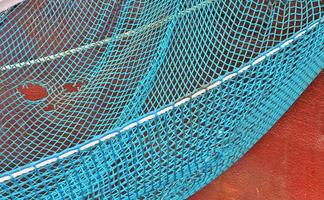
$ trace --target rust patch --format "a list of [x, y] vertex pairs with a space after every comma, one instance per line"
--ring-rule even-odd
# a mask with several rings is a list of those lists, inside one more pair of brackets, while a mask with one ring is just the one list
[[33, 101], [38, 101], [43, 99], [47, 97], [48, 96], [48, 92], [47, 92], [46, 88], [45, 88], [40, 85], [36, 83], [27, 83], [26, 85], [22, 85], [18, 87], [18, 92], [22, 94], [26, 100]]
[[67, 83], [63, 85], [64, 90], [69, 93], [74, 92], [78, 92], [79, 90], [82, 86], [82, 82], [79, 82], [75, 83]]
[[44, 111], [49, 112], [54, 110], [55, 108], [56, 107], [52, 104], [50, 104], [46, 106], [43, 108]]

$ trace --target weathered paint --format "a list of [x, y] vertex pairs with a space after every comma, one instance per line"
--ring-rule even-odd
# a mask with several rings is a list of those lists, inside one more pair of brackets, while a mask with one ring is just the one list
[[301, 200], [320, 200], [324, 199], [324, 129], [323, 121], [324, 117], [324, 72], [316, 79], [287, 112], [267, 134], [240, 160], [226, 172], [192, 197], [191, 200], [219, 199], [226, 200], [230, 199], [241, 200], [267, 200], [265, 199], [288, 200], [292, 199]]

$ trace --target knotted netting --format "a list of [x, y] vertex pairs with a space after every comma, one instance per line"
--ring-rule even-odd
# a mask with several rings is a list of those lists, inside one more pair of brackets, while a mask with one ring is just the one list
[[274, 0], [70, 0], [20, 0], [0, 11], [0, 128], [0, 199], [183, 199], [191, 195], [223, 172], [252, 147], [283, 114], [324, 67], [324, 2], [320, 0], [279, 1]]

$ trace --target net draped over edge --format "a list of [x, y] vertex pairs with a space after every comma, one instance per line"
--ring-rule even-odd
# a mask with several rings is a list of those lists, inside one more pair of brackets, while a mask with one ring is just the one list
[[25, 1], [0, 15], [0, 40], [1, 44], [0, 67], [0, 110], [0, 151], [0, 198], [44, 198], [55, 199], [114, 198], [124, 199], [187, 198], [225, 170], [245, 153], [281, 116], [323, 68], [324, 64], [323, 12], [324, 6], [321, 1], [303, 1], [297, 2], [271, 1], [68, 1]]

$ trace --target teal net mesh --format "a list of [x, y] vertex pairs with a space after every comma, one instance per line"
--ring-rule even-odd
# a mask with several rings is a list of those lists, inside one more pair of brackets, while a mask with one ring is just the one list
[[271, 0], [118, 0], [25, 0], [1, 12], [0, 21], [0, 199], [183, 199], [191, 195], [223, 172], [252, 147], [283, 114], [324, 67], [324, 2], [320, 0], [281, 1]]

